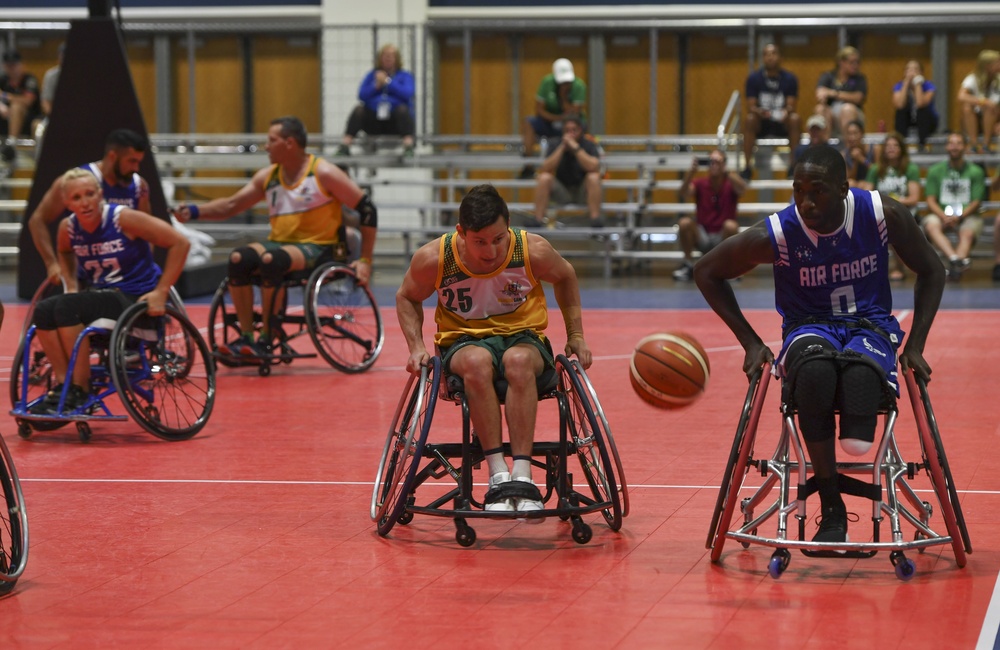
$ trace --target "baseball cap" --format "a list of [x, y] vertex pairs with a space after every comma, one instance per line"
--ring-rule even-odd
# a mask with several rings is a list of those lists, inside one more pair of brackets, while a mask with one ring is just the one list
[[553, 75], [556, 83], [564, 83], [573, 82], [575, 79], [575, 75], [572, 63], [567, 58], [559, 58], [553, 64]]
[[827, 129], [826, 119], [821, 115], [813, 115], [808, 119], [806, 124], [807, 130], [816, 127], [822, 129]]
[[4, 53], [2, 59], [4, 63], [10, 64], [11, 63], [16, 63], [22, 61], [22, 57], [20, 53], [16, 50], [10, 50], [5, 52]]

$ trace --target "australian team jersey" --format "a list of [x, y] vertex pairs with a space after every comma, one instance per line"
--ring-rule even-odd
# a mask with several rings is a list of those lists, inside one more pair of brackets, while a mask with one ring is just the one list
[[829, 234], [818, 234], [804, 225], [794, 204], [769, 217], [766, 222], [776, 257], [774, 267], [776, 308], [783, 318], [783, 335], [787, 335], [790, 329], [807, 322], [853, 322], [866, 319], [889, 334], [897, 345], [901, 339], [899, 325], [892, 313], [892, 299], [887, 270], [888, 258], [888, 236], [882, 203], [878, 193], [851, 188], [845, 200], [845, 220], [840, 228]]
[[86, 277], [91, 289], [117, 289], [125, 293], [138, 296], [155, 289], [162, 272], [154, 260], [149, 242], [139, 239], [131, 239], [121, 231], [119, 220], [124, 207], [105, 204], [101, 222], [93, 233], [87, 232], [80, 224], [76, 215], [72, 214], [68, 219], [68, 229], [69, 241], [78, 261], [78, 275]]
[[434, 342], [441, 347], [448, 347], [463, 335], [469, 335], [479, 339], [498, 335], [505, 336], [531, 329], [541, 336], [548, 323], [546, 301], [542, 285], [533, 275], [528, 254], [527, 234], [521, 229], [510, 229], [511, 243], [505, 260], [498, 269], [488, 274], [474, 274], [464, 266], [458, 254], [456, 233], [449, 233], [441, 238], [439, 267], [435, 285], [438, 295], [438, 304], [435, 317], [438, 328]]
[[110, 184], [104, 179], [99, 163], [88, 163], [80, 167], [92, 173], [100, 182], [104, 198], [107, 203], [114, 205], [121, 205], [138, 210], [140, 200], [145, 194], [140, 175], [133, 173], [127, 184]]
[[319, 160], [315, 155], [310, 155], [306, 174], [293, 186], [286, 185], [282, 179], [280, 165], [273, 165], [265, 185], [265, 193], [270, 215], [271, 232], [268, 239], [281, 243], [297, 243], [332, 244], [338, 242], [338, 233], [342, 220], [342, 205], [336, 198], [327, 193], [315, 176], [315, 169]]

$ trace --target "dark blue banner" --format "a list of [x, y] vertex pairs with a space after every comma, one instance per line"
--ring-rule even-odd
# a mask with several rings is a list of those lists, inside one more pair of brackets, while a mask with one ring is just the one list
[[[149, 8], [167, 9], [174, 8], [193, 8], [239, 7], [288, 6], [320, 6], [322, 0], [119, 0], [118, 4], [122, 9]], [[87, 0], [0, 0], [0, 8], [29, 10], [48, 9], [74, 9], [78, 8], [87, 9], [88, 5]], [[116, 3], [112, 0], [111, 7], [115, 7]]]

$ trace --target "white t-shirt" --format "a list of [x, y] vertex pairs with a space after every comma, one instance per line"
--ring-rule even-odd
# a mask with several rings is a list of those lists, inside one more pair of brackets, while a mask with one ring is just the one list
[[966, 89], [973, 95], [979, 97], [985, 97], [993, 102], [1000, 103], [1000, 80], [996, 79], [991, 84], [986, 93], [981, 92], [978, 86], [978, 82], [975, 74], [971, 73], [966, 76], [962, 82], [961, 87]]

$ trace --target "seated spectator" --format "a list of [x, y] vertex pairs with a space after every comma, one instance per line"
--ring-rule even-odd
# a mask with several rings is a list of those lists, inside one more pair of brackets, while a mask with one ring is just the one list
[[[963, 129], [970, 145], [975, 151], [991, 150], [991, 141], [1000, 122], [1000, 63], [1000, 52], [993, 50], [982, 50], [978, 56], [976, 68], [963, 79], [958, 95], [958, 100], [961, 108]], [[982, 145], [978, 140], [982, 134]]]
[[834, 69], [823, 73], [818, 80], [816, 91], [817, 105], [814, 112], [823, 115], [833, 135], [840, 135], [846, 132], [847, 125], [854, 120], [864, 123], [865, 117], [862, 109], [867, 93], [867, 82], [865, 76], [859, 72], [860, 54], [856, 48], [847, 45], [838, 52]]
[[561, 138], [550, 138], [547, 145], [548, 155], [544, 160], [536, 182], [535, 209], [534, 219], [529, 225], [534, 228], [543, 226], [550, 198], [560, 204], [574, 203], [587, 205], [591, 226], [603, 227], [604, 223], [600, 211], [602, 198], [601, 155], [598, 146], [585, 135], [583, 123], [576, 117], [569, 117], [564, 120]]
[[[868, 191], [876, 190], [890, 197], [909, 209], [916, 217], [916, 210], [922, 193], [919, 170], [916, 164], [910, 161], [903, 134], [896, 132], [889, 132], [886, 137], [876, 162], [869, 169], [867, 177], [863, 183], [859, 183], [859, 187]], [[904, 266], [895, 254], [890, 254], [890, 267], [889, 280], [900, 281], [905, 278]]]
[[858, 121], [851, 121], [845, 131], [841, 150], [846, 162], [848, 174], [848, 181], [851, 187], [856, 187], [867, 179], [869, 169], [874, 159], [874, 151], [872, 146], [865, 144], [864, 139], [864, 128], [862, 123]]
[[798, 144], [801, 132], [800, 116], [797, 112], [798, 81], [795, 75], [781, 67], [780, 54], [776, 44], [766, 44], [762, 51], [763, 66], [749, 75], [746, 80], [745, 93], [747, 111], [743, 129], [745, 166], [740, 175], [748, 182], [753, 176], [752, 164], [754, 148], [759, 137], [789, 138], [790, 154]]
[[739, 174], [728, 171], [726, 155], [722, 150], [716, 149], [709, 156], [707, 177], [693, 178], [699, 168], [699, 160], [694, 158], [690, 167], [685, 173], [679, 193], [679, 200], [684, 203], [692, 193], [696, 205], [694, 217], [685, 215], [678, 220], [678, 236], [684, 257], [682, 264], [673, 274], [674, 279], [680, 281], [691, 281], [693, 271], [693, 252], [696, 247], [701, 253], [706, 253], [725, 239], [738, 233], [737, 208], [739, 198], [746, 190], [747, 184]]
[[[985, 191], [985, 174], [981, 166], [964, 159], [967, 141], [961, 133], [951, 133], [948, 137], [946, 148], [948, 160], [933, 164], [928, 171], [925, 186], [926, 200], [929, 213], [924, 218], [922, 224], [929, 240], [949, 261], [948, 277], [952, 280], [958, 280], [971, 263], [969, 253], [982, 229], [982, 220], [978, 213]], [[957, 232], [958, 244], [954, 248], [947, 235], [948, 232]]]
[[413, 154], [415, 129], [414, 108], [415, 81], [411, 73], [402, 69], [403, 63], [399, 50], [392, 43], [381, 46], [376, 59], [375, 68], [364, 77], [358, 91], [359, 103], [350, 114], [342, 144], [338, 149], [337, 155], [349, 155], [352, 142], [362, 130], [369, 135], [402, 135], [405, 157]]
[[25, 71], [20, 53], [15, 50], [8, 50], [3, 55], [3, 73], [0, 77], [0, 135], [5, 139], [0, 145], [0, 154], [5, 161], [9, 162], [14, 159], [15, 153], [13, 146], [15, 140], [20, 137], [32, 137], [31, 128], [33, 122], [41, 112], [38, 96], [39, 86], [37, 78], [32, 74]]
[[46, 71], [43, 77], [39, 99], [41, 111], [33, 126], [32, 131], [36, 140], [36, 144], [40, 143], [49, 120], [63, 60], [65, 48], [65, 42], [58, 46], [58, 64]]
[[[567, 58], [559, 58], [553, 64], [553, 72], [542, 79], [536, 93], [535, 102], [535, 115], [526, 118], [522, 130], [522, 156], [529, 157], [534, 155], [533, 151], [536, 140], [561, 137], [563, 124], [566, 119], [574, 117], [585, 126], [586, 83], [576, 77], [572, 63]], [[523, 179], [531, 178], [535, 171], [534, 165], [526, 164], [518, 176]]]
[[816, 146], [828, 144], [827, 120], [819, 114], [810, 116], [806, 123], [807, 132], [809, 137], [809, 142], [805, 143], [800, 143], [794, 147], [792, 154], [792, 164], [788, 171], [788, 176], [791, 177], [794, 172], [794, 166], [803, 153], [808, 149]]
[[921, 62], [915, 60], [911, 60], [906, 63], [902, 80], [894, 84], [892, 97], [895, 110], [894, 126], [896, 131], [905, 137], [911, 127], [916, 127], [920, 148], [924, 147], [928, 138], [938, 127], [939, 117], [933, 101], [936, 89], [934, 84], [925, 78]]

